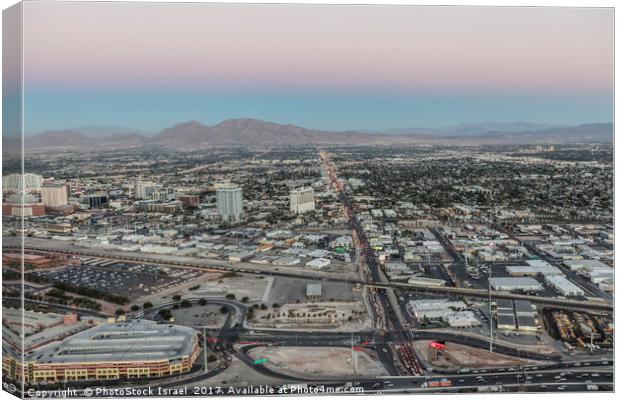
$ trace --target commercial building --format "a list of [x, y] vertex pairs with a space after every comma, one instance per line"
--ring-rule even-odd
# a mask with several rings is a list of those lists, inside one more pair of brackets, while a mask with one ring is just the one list
[[41, 195], [42, 203], [47, 207], [59, 207], [68, 205], [68, 201], [69, 193], [68, 186], [64, 184], [53, 184], [49, 185], [43, 185], [41, 188]]
[[45, 215], [45, 206], [37, 200], [35, 196], [28, 194], [22, 196], [18, 194], [9, 196], [8, 201], [2, 205], [2, 211], [3, 215], [7, 216], [28, 217]]
[[330, 265], [331, 261], [330, 259], [322, 258], [316, 258], [306, 263], [305, 266], [310, 268], [321, 269]]
[[299, 214], [314, 210], [315, 208], [314, 190], [311, 188], [300, 188], [294, 190], [290, 192], [290, 211]]
[[[28, 353], [24, 365], [17, 359], [11, 359], [3, 354], [3, 371], [10, 374], [9, 378], [19, 380], [23, 376], [24, 382], [31, 383], [82, 380], [148, 379], [185, 373], [190, 371], [200, 353], [197, 334], [194, 329], [175, 325], [161, 324], [146, 320], [135, 320], [102, 324], [83, 331], [58, 342], [53, 342]], [[4, 368], [5, 363], [12, 368]]]
[[83, 208], [92, 209], [106, 208], [108, 205], [108, 195], [87, 195], [80, 198], [80, 203]]
[[445, 318], [446, 322], [453, 328], [468, 328], [482, 325], [479, 320], [478, 320], [473, 312], [468, 310], [464, 310], [466, 311], [462, 311], [447, 313]]
[[599, 286], [613, 283], [614, 270], [610, 266], [598, 260], [586, 259], [582, 260], [567, 260], [563, 263], [570, 269], [584, 275], [593, 283], [599, 285]]
[[242, 262], [250, 260], [254, 255], [254, 252], [248, 251], [246, 252], [238, 252], [229, 254], [228, 259], [231, 262]]
[[442, 279], [431, 278], [423, 277], [419, 277], [413, 276], [408, 279], [408, 283], [410, 284], [427, 286], [432, 287], [441, 287], [446, 285], [446, 281]]
[[178, 195], [176, 199], [182, 203], [184, 207], [189, 208], [195, 208], [199, 206], [200, 204], [200, 197], [197, 195]]
[[218, 213], [221, 219], [226, 222], [236, 222], [240, 221], [243, 213], [243, 207], [242, 190], [240, 186], [233, 184], [222, 184], [216, 190], [216, 197]]
[[546, 283], [552, 286], [564, 296], [584, 296], [584, 291], [564, 277], [562, 276], [546, 276], [545, 279]]
[[536, 332], [538, 329], [538, 325], [537, 325], [535, 317], [531, 316], [523, 315], [517, 315], [517, 330], [521, 332]]
[[17, 192], [26, 191], [37, 190], [41, 188], [43, 177], [40, 175], [29, 173], [24, 174], [14, 174], [3, 177], [3, 191]]
[[158, 187], [155, 183], [147, 181], [137, 181], [134, 186], [134, 197], [137, 199], [152, 199], [153, 194], [157, 191]]
[[466, 306], [462, 301], [451, 301], [447, 299], [424, 300], [411, 300], [408, 305], [408, 310], [416, 319], [421, 320], [426, 319], [432, 321], [442, 321], [454, 328], [465, 328], [482, 325], [472, 311], [465, 310]]
[[543, 260], [529, 260], [525, 262], [529, 265], [525, 266], [507, 266], [506, 271], [512, 276], [536, 276], [540, 275], [544, 276], [551, 275], [563, 275], [562, 271], [558, 268], [550, 264]]
[[516, 325], [514, 315], [510, 314], [498, 314], [496, 319], [497, 323], [497, 328], [501, 330], [516, 330]]
[[167, 202], [176, 200], [176, 192], [175, 188], [171, 187], [159, 187], [150, 197], [154, 200], [162, 202]]
[[65, 264], [67, 260], [63, 257], [48, 257], [40, 255], [28, 254], [15, 253], [3, 252], [2, 257], [3, 264], [7, 265], [11, 264], [17, 264], [21, 265], [23, 263], [25, 267], [32, 268], [44, 268], [55, 267], [59, 265]]
[[542, 291], [543, 287], [541, 283], [534, 279], [530, 277], [494, 277], [489, 279], [489, 283], [494, 290], [509, 291], [513, 291], [536, 292]]
[[322, 294], [322, 285], [318, 283], [313, 283], [311, 284], [307, 284], [306, 289], [306, 297], [311, 300], [319, 300]]
[[160, 203], [154, 200], [142, 200], [133, 204], [139, 210], [155, 213], [174, 214], [182, 210], [182, 204], [178, 201], [174, 201], [166, 203]]

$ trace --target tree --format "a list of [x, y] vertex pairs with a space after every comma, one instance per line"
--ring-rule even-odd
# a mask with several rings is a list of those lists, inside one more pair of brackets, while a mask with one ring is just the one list
[[168, 309], [160, 309], [158, 313], [162, 319], [167, 320], [169, 320], [172, 316], [172, 314], [170, 310]]
[[181, 296], [179, 295], [175, 295], [171, 298], [175, 301], [177, 301], [181, 300]]
[[207, 300], [203, 298], [201, 298], [200, 300], [199, 298], [198, 304], [201, 306], [206, 306], [207, 304]]
[[242, 303], [247, 303], [249, 301], [249, 297], [248, 296], [244, 296], [241, 300]]
[[135, 304], [131, 306], [131, 311], [136, 311], [140, 310], [140, 306], [136, 304]]
[[233, 300], [237, 297], [232, 293], [229, 293], [225, 295], [226, 299]]
[[143, 305], [143, 309], [149, 309], [153, 307], [153, 304], [150, 302], [145, 302]]
[[228, 308], [224, 306], [223, 305], [220, 309], [220, 311], [223, 315], [224, 314], [228, 313]]
[[208, 362], [215, 362], [217, 359], [218, 358], [214, 355], [212, 354], [208, 356], [207, 359]]
[[185, 299], [180, 303], [180, 306], [184, 308], [188, 308], [192, 307], [192, 303], [189, 300]]

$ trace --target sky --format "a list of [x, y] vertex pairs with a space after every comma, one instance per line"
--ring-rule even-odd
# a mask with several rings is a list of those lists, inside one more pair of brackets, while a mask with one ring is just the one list
[[227, 118], [250, 117], [326, 130], [432, 127], [487, 121], [520, 121], [567, 124], [612, 121], [613, 104], [613, 10], [597, 8], [531, 8], [295, 5], [25, 2], [23, 31], [25, 131], [30, 132], [90, 125], [116, 125], [155, 132], [179, 122], [194, 120], [213, 125]]

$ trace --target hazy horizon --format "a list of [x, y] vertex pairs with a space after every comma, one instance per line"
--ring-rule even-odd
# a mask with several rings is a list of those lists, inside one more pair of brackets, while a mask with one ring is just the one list
[[210, 126], [226, 119], [248, 117], [328, 131], [401, 129], [415, 127], [435, 127], [483, 121], [525, 121], [533, 123], [574, 125], [586, 122], [613, 121], [613, 12], [610, 8], [375, 6], [306, 5], [278, 4], [54, 3], [24, 2], [24, 61], [25, 131], [34, 132], [80, 126], [113, 125], [154, 132], [183, 121], [197, 120]]
[[[461, 127], [472, 127], [488, 125], [512, 125], [516, 124], [531, 125], [527, 130], [542, 130], [546, 128], [557, 127], [566, 127], [593, 124], [614, 124], [613, 121], [585, 121], [575, 124], [547, 123], [535, 123], [527, 121], [480, 121], [482, 122], [462, 123], [458, 123], [449, 125], [425, 126], [409, 126], [386, 128], [374, 129], [356, 128], [341, 130], [334, 130], [330, 132], [346, 132], [351, 131], [363, 133], [373, 133], [398, 134], [397, 131], [416, 130], [414, 129], [436, 131], [454, 129]], [[55, 131], [75, 131], [91, 129], [96, 130], [114, 129], [126, 131], [130, 131], [147, 136], [155, 135], [166, 129], [171, 128], [176, 125], [192, 122], [197, 122], [203, 125], [213, 126], [230, 119], [223, 120], [210, 125], [197, 119], [192, 119], [185, 121], [179, 121], [169, 126], [165, 126], [154, 130], [144, 130], [129, 126], [111, 125], [90, 125], [63, 127], [57, 127], [35, 132], [25, 132], [25, 136], [35, 136], [46, 132]], [[262, 121], [283, 125], [287, 125], [287, 122], [267, 120]], [[244, 118], [229, 118], [232, 119], [252, 119], [261, 120], [263, 119], [252, 117], [246, 117]], [[303, 128], [321, 130], [317, 128], [305, 126], [300, 126]]]

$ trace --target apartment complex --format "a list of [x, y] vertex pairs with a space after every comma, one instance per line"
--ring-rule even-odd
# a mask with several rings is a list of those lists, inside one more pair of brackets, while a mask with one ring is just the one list
[[231, 183], [220, 185], [216, 190], [216, 197], [218, 214], [223, 221], [230, 222], [236, 222], [240, 221], [243, 211], [243, 207], [242, 190], [240, 186]]

